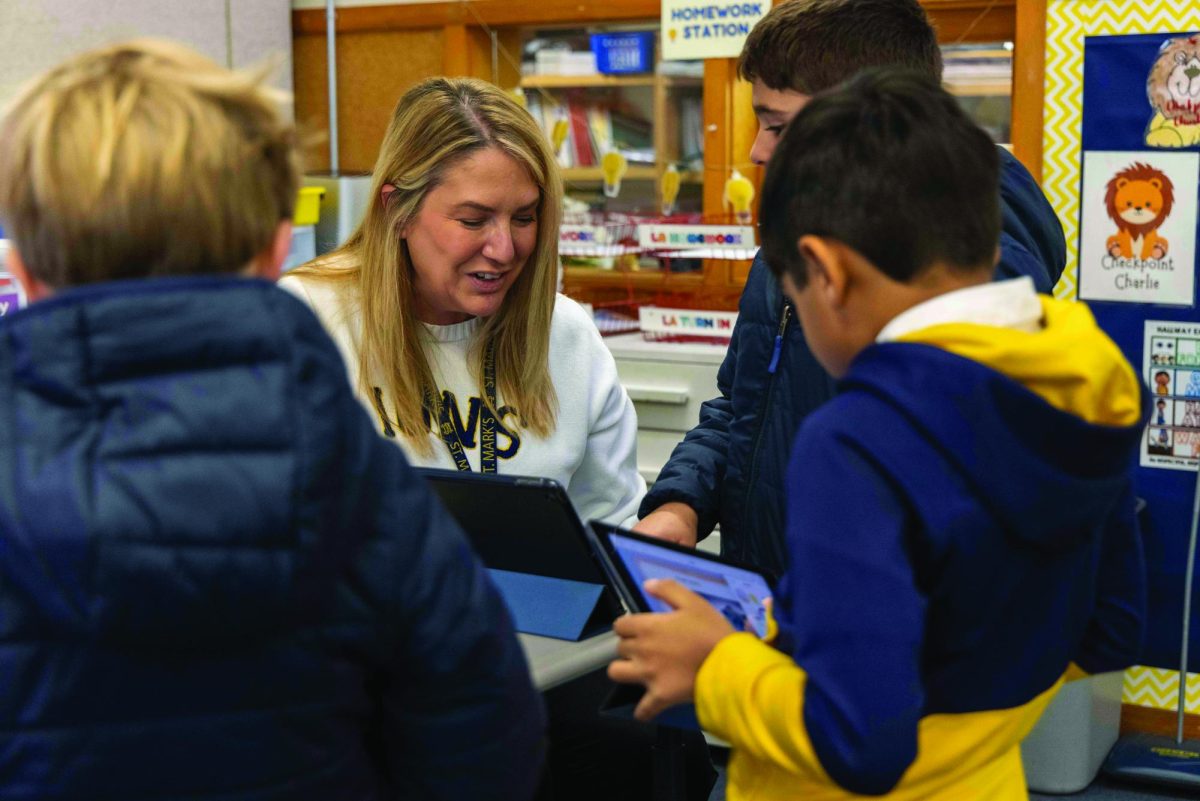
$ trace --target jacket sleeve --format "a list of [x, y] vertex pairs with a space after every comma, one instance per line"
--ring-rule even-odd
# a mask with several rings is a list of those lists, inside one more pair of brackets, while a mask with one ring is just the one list
[[1074, 662], [1089, 674], [1123, 669], [1137, 663], [1143, 647], [1147, 599], [1144, 553], [1137, 519], [1134, 492], [1131, 484], [1115, 508], [1099, 551], [1095, 607]]
[[1000, 189], [1002, 228], [1000, 239], [1000, 259], [994, 276], [997, 280], [1028, 276], [1033, 280], [1036, 290], [1041, 293], [1050, 293], [1061, 276], [1066, 260], [1066, 244], [1060, 221], [1032, 176], [1018, 160], [1004, 148], [998, 148], [1001, 162]]
[[738, 747], [795, 773], [828, 780], [855, 794], [883, 794], [893, 789], [916, 757], [919, 721], [924, 700], [919, 661], [924, 632], [925, 599], [917, 586], [906, 543], [908, 520], [903, 503], [869, 458], [847, 442], [839, 442], [826, 426], [807, 425], [802, 429], [789, 473], [788, 544], [791, 554], [791, 590], [779, 600], [779, 614], [794, 623], [792, 654], [783, 654], [745, 636], [727, 637], [706, 660], [696, 680], [696, 706], [701, 724]]
[[539, 779], [544, 756], [545, 719], [540, 696], [531, 685], [529, 670], [505, 605], [460, 530], [423, 481], [407, 465], [400, 450], [376, 436], [363, 412], [357, 410], [370, 455], [367, 473], [372, 495], [358, 500], [372, 507], [373, 547], [364, 556], [361, 592], [381, 594], [385, 600], [378, 624], [393, 645], [380, 657], [380, 674], [374, 686], [381, 702], [380, 729], [383, 760], [396, 798], [453, 801], [466, 798], [502, 801], [531, 798]]
[[588, 322], [589, 353], [584, 359], [593, 369], [589, 389], [586, 445], [580, 461], [570, 479], [566, 490], [582, 520], [601, 520], [613, 525], [629, 527], [635, 523], [638, 506], [646, 491], [646, 484], [637, 467], [637, 416], [631, 400], [619, 380], [614, 358], [602, 341], [596, 327]]
[[698, 514], [698, 536], [703, 540], [718, 523], [721, 495], [730, 447], [730, 428], [733, 418], [732, 392], [737, 370], [739, 352], [750, 328], [746, 324], [749, 303], [753, 302], [763, 303], [757, 292], [767, 268], [760, 257], [755, 259], [739, 304], [739, 314], [726, 355], [717, 373], [718, 396], [702, 404], [698, 423], [675, 448], [642, 503], [638, 515], [643, 518], [667, 502], [683, 502]]

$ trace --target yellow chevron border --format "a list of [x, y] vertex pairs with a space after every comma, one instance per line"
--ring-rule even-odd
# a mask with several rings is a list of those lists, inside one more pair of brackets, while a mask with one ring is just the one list
[[1054, 292], [1057, 297], [1071, 299], [1077, 298], [1079, 192], [1081, 169], [1081, 123], [1084, 37], [1098, 35], [1169, 33], [1200, 30], [1200, 2], [1188, 0], [1050, 0], [1047, 9], [1043, 157], [1043, 189], [1063, 224], [1068, 254], [1066, 267]]
[[[1177, 709], [1178, 699], [1178, 672], [1171, 670], [1146, 667], [1135, 667], [1126, 671], [1123, 694], [1123, 701], [1128, 704], [1173, 710]], [[1200, 674], [1189, 672], [1187, 686], [1186, 711], [1200, 714]]]
[[[1047, 8], [1043, 153], [1043, 189], [1063, 224], [1068, 254], [1066, 267], [1054, 293], [1058, 298], [1077, 298], [1078, 228], [1080, 205], [1083, 54], [1085, 36], [1152, 33], [1172, 33], [1200, 30], [1200, 3], [1191, 0], [1049, 0]], [[1124, 702], [1166, 709], [1176, 709], [1178, 683], [1175, 671], [1136, 666], [1125, 673]], [[1200, 714], [1200, 674], [1188, 674], [1186, 710]]]

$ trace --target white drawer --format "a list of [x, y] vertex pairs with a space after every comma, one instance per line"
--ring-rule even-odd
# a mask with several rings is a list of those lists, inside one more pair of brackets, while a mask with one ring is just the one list
[[618, 359], [616, 363], [620, 380], [633, 401], [637, 411], [639, 429], [653, 429], [685, 433], [697, 424], [701, 404], [717, 395], [717, 365], [623, 359]]
[[668, 460], [675, 447], [683, 438], [685, 432], [650, 430], [639, 427], [637, 442], [637, 455], [639, 471], [648, 483], [653, 483], [661, 469]]

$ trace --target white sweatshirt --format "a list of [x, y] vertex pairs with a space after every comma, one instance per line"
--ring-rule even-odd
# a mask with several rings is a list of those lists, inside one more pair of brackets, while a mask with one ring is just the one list
[[[582, 520], [599, 519], [617, 525], [633, 525], [646, 486], [636, 467], [636, 412], [617, 376], [616, 365], [592, 321], [577, 303], [559, 294], [552, 315], [548, 367], [558, 400], [556, 429], [546, 438], [526, 430], [509, 436], [515, 412], [506, 408], [503, 396], [498, 397], [502, 427], [497, 436], [497, 471], [502, 474], [552, 478], [564, 486]], [[456, 416], [451, 412], [473, 471], [480, 470], [479, 408], [483, 405], [467, 362], [468, 349], [481, 321], [475, 319], [444, 327], [426, 324], [425, 351], [440, 392], [453, 394]], [[388, 433], [371, 397], [365, 394], [359, 381], [358, 357], [361, 340], [361, 318], [358, 304], [344, 284], [285, 276], [278, 284], [312, 307], [341, 352], [351, 385], [381, 432]], [[432, 455], [417, 454], [403, 436], [392, 436], [414, 465], [455, 470], [456, 466], [444, 442], [431, 431]], [[392, 404], [380, 381], [371, 380], [370, 387], [380, 389], [385, 410]]]

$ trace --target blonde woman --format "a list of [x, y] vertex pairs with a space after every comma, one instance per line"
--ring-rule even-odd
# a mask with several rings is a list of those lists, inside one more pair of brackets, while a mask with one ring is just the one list
[[646, 486], [635, 468], [636, 419], [632, 404], [618, 381], [614, 362], [589, 318], [576, 303], [555, 293], [562, 188], [557, 166], [544, 135], [524, 109], [493, 85], [473, 79], [432, 78], [410, 89], [397, 103], [376, 164], [371, 205], [355, 234], [341, 248], [290, 273], [280, 284], [311, 305], [341, 349], [352, 385], [385, 436], [395, 439], [414, 463], [425, 466], [548, 477], [561, 482], [583, 518], [632, 523]]

